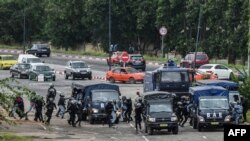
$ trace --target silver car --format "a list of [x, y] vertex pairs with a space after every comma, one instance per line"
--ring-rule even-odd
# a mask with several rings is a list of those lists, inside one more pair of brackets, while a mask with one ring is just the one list
[[83, 61], [68, 61], [65, 68], [64, 73], [65, 79], [67, 79], [71, 76], [74, 81], [76, 78], [82, 78], [80, 79], [88, 78], [90, 81], [92, 78], [92, 72], [89, 66]]

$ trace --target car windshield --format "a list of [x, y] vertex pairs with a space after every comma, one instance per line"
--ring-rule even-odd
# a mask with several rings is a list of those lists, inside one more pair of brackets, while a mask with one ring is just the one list
[[162, 74], [161, 81], [164, 82], [188, 82], [188, 72], [173, 72], [169, 71], [171, 72], [162, 72]]
[[15, 60], [14, 56], [2, 56], [2, 58], [1, 56], [2, 60]]
[[163, 103], [165, 104], [157, 103], [155, 104], [150, 104], [149, 113], [165, 112], [172, 112], [172, 106], [169, 104]]
[[214, 66], [208, 65], [202, 65], [204, 66], [200, 66], [199, 69], [210, 69]]
[[48, 66], [36, 66], [36, 71], [51, 71], [50, 67]]
[[88, 65], [82, 62], [78, 62], [80, 63], [72, 63], [72, 67], [75, 68], [87, 68], [88, 66]]
[[30, 64], [20, 64], [18, 67], [18, 68], [23, 69], [30, 69]]
[[92, 93], [92, 101], [100, 101], [107, 102], [109, 100], [114, 100], [114, 99], [118, 101], [119, 100], [119, 96], [118, 92], [114, 91], [96, 91]]
[[28, 58], [27, 61], [27, 63], [41, 63], [41, 60], [38, 58]]
[[129, 73], [138, 73], [139, 71], [133, 68], [128, 68], [127, 71]]
[[228, 109], [229, 107], [228, 100], [226, 99], [201, 99], [200, 102], [200, 109]]

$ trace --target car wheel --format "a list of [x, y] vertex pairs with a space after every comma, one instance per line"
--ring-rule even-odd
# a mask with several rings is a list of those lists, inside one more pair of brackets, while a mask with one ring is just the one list
[[173, 127], [172, 132], [174, 134], [178, 134], [178, 125], [175, 127]]
[[111, 83], [115, 83], [115, 79], [112, 77], [110, 77], [109, 80]]
[[54, 76], [52, 80], [55, 81], [56, 79]]
[[38, 81], [38, 76], [35, 76], [35, 81]]
[[68, 79], [68, 76], [66, 72], [64, 72], [64, 75], [65, 79]]
[[72, 79], [75, 80], [75, 76], [76, 75], [72, 74]]
[[129, 78], [129, 83], [131, 84], [135, 84], [135, 79], [133, 78]]
[[89, 76], [88, 79], [91, 80], [92, 80], [92, 76]]

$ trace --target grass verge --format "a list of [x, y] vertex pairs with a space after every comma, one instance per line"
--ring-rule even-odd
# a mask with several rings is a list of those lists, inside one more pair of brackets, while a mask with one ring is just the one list
[[1, 133], [0, 136], [0, 140], [3, 141], [31, 141], [35, 138], [34, 137], [26, 136], [18, 136], [12, 133], [10, 133], [4, 132], [6, 133]]
[[250, 122], [250, 110], [248, 110], [247, 115], [247, 120], [249, 124]]

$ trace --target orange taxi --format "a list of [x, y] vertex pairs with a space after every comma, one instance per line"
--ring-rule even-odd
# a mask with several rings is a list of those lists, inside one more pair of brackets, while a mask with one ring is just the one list
[[214, 79], [214, 80], [218, 79], [218, 78], [217, 74], [209, 73], [204, 73], [200, 72], [197, 70], [196, 69], [195, 77], [194, 77], [196, 81], [199, 80], [210, 79]]
[[143, 72], [139, 72], [139, 71], [133, 68], [129, 67], [117, 67], [119, 68], [115, 68], [111, 70], [106, 73], [106, 79], [112, 83], [116, 83], [114, 82], [119, 81], [126, 83], [124, 82], [128, 82], [132, 84], [133, 84], [137, 82], [138, 82], [138, 81], [143, 83], [144, 77], [145, 74]]

